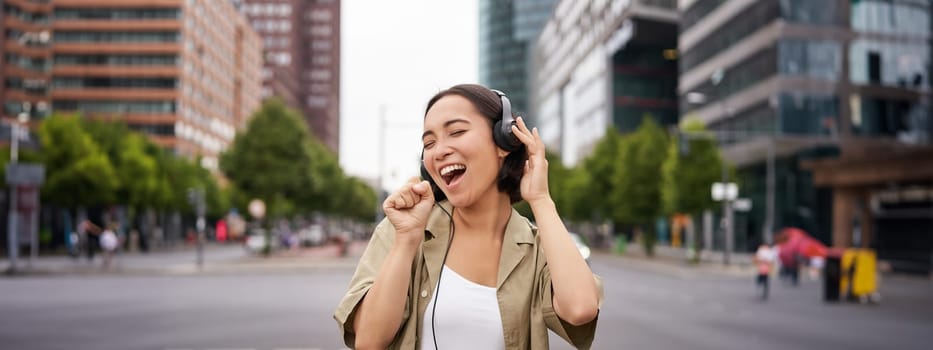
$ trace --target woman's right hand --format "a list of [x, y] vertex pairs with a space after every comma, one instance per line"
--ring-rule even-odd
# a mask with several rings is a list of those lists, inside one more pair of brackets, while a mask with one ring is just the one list
[[429, 215], [435, 202], [430, 184], [417, 178], [413, 178], [397, 191], [387, 197], [383, 204], [383, 209], [388, 219], [395, 229], [396, 233], [396, 242], [401, 240], [406, 243], [415, 244], [421, 243]]

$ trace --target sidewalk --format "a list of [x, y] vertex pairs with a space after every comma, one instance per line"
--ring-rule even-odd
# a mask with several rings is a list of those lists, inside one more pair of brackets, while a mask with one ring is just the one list
[[751, 254], [733, 253], [730, 257], [730, 265], [723, 264], [721, 252], [702, 252], [700, 262], [696, 263], [689, 262], [683, 249], [672, 248], [667, 246], [655, 246], [654, 257], [647, 257], [641, 245], [628, 245], [624, 254], [619, 255], [609, 251], [593, 251], [596, 255], [606, 259], [614, 259], [621, 260], [627, 266], [644, 271], [663, 274], [680, 278], [695, 278], [701, 275], [721, 277], [734, 277], [745, 278], [756, 275], [755, 268], [751, 262]]
[[[351, 268], [355, 266], [367, 243], [366, 241], [355, 241], [350, 243], [346, 257], [339, 257], [339, 249], [336, 245], [302, 248], [286, 251], [277, 251], [267, 257], [250, 253], [239, 243], [220, 244], [214, 243], [206, 245], [203, 252], [203, 265], [199, 267], [197, 263], [197, 250], [192, 245], [169, 250], [146, 253], [120, 253], [115, 256], [111, 268], [107, 270], [102, 269], [102, 255], [95, 255], [94, 261], [89, 261], [83, 256], [76, 258], [62, 255], [52, 256], [39, 256], [33, 266], [29, 266], [28, 256], [18, 260], [17, 275], [117, 275], [188, 274], [211, 273], [233, 274], [255, 272], [291, 271], [326, 268]], [[9, 261], [5, 258], [0, 261], [0, 269], [5, 271], [9, 266]]]

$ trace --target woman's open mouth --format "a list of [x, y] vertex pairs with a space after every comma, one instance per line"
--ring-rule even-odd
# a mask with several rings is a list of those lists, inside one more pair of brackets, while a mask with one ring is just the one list
[[462, 164], [454, 164], [443, 167], [439, 172], [441, 176], [447, 187], [451, 187], [459, 182], [462, 178], [466, 170], [466, 166]]

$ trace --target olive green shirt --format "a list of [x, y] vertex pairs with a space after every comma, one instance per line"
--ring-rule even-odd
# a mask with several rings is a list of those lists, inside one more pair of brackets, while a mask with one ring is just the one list
[[[513, 209], [504, 235], [496, 287], [505, 340], [505, 348], [510, 349], [548, 349], [548, 328], [579, 349], [589, 349], [595, 334], [597, 319], [581, 326], [574, 326], [559, 319], [553, 307], [551, 281], [548, 265], [537, 235], [537, 228]], [[414, 258], [407, 300], [400, 329], [390, 344], [389, 349], [420, 349], [420, 344], [423, 316], [437, 283], [450, 235], [450, 217], [435, 205], [427, 223], [424, 241]], [[389, 252], [395, 237], [394, 227], [384, 219], [377, 227], [359, 263], [350, 283], [349, 289], [341, 301], [334, 315], [346, 345], [353, 349], [355, 341], [353, 319], [357, 307], [372, 285], [382, 263]], [[600, 307], [603, 300], [603, 290], [600, 278], [596, 277]], [[439, 203], [450, 213], [451, 207], [448, 201]]]

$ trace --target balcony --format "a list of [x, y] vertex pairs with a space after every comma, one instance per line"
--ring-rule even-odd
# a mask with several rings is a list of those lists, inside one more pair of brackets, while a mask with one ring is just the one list
[[4, 44], [4, 52], [14, 53], [21, 56], [46, 58], [50, 58], [52, 53], [51, 46], [45, 45], [46, 46], [30, 45], [24, 45], [15, 40], [7, 40]]
[[6, 3], [12, 6], [20, 9], [26, 12], [41, 13], [52, 13], [52, 5], [50, 0], [5, 0]]
[[180, 75], [180, 69], [175, 66], [125, 66], [103, 65], [56, 65], [52, 70], [52, 74], [56, 76], [101, 76], [124, 77], [176, 77]]
[[181, 7], [183, 4], [183, 0], [148, 0], [143, 2], [120, 0], [56, 0], [55, 2], [56, 6], [72, 8], [91, 8], [95, 7], [112, 8], [127, 8], [150, 7]]
[[118, 88], [77, 88], [73, 89], [52, 89], [51, 94], [52, 99], [73, 100], [177, 100], [179, 94], [176, 89], [140, 89]]
[[181, 43], [147, 43], [143, 44], [137, 43], [57, 43], [53, 48], [54, 53], [83, 54], [178, 54], [181, 50]]
[[19, 77], [29, 79], [49, 79], [49, 73], [45, 71], [26, 69], [21, 67], [14, 64], [6, 64], [3, 68], [3, 72], [4, 76], [11, 77]]
[[180, 31], [182, 27], [182, 21], [175, 19], [143, 20], [68, 20], [56, 20], [53, 26], [55, 30], [78, 31]]
[[29, 102], [34, 106], [41, 102], [49, 103], [49, 98], [47, 94], [35, 94], [26, 92], [25, 90], [12, 88], [6, 88], [5, 93], [4, 101], [14, 101]]
[[15, 29], [26, 32], [37, 32], [48, 28], [48, 22], [42, 23], [30, 22], [9, 14], [4, 16], [5, 27]]

